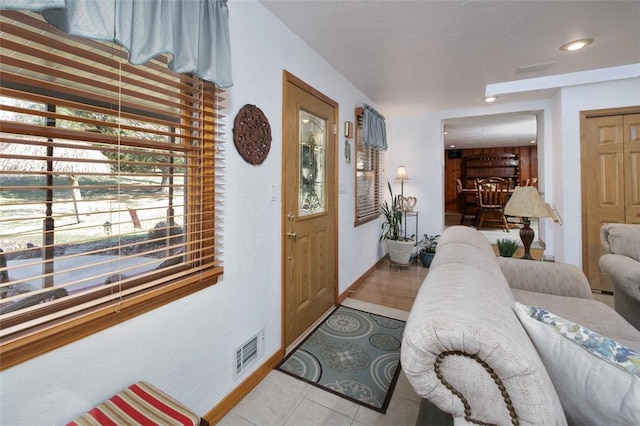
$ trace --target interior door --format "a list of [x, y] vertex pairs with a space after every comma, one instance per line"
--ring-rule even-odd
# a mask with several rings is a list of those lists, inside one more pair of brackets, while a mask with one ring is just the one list
[[599, 258], [604, 254], [600, 239], [600, 227], [606, 223], [640, 223], [640, 114], [610, 115], [587, 118], [585, 122], [585, 133], [582, 146], [583, 252], [583, 269], [593, 289], [612, 292], [613, 288], [612, 284], [602, 276], [599, 266]]
[[626, 223], [635, 224], [640, 224], [640, 114], [624, 115], [624, 133], [625, 145], [624, 149], [625, 185], [625, 211]]
[[284, 316], [283, 339], [287, 348], [337, 302], [337, 190], [337, 158], [336, 154], [338, 105], [289, 73], [285, 72], [283, 116], [283, 242]]
[[[613, 291], [608, 282], [601, 277], [598, 261], [603, 252], [600, 240], [600, 229], [603, 223], [623, 223], [625, 219], [624, 198], [624, 172], [623, 161], [624, 143], [623, 116], [591, 117], [587, 121], [586, 144], [586, 154], [583, 158], [583, 186], [582, 190], [584, 198], [583, 215], [583, 269], [593, 289], [608, 291]], [[588, 179], [584, 174], [590, 170]]]

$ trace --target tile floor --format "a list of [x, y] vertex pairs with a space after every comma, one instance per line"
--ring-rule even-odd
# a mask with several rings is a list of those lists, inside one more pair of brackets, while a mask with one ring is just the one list
[[[420, 399], [412, 389], [403, 373], [401, 372], [386, 414], [382, 414], [344, 399], [278, 371], [274, 370], [217, 424], [222, 426], [281, 425], [301, 426], [306, 425], [328, 425], [332, 426], [347, 425], [361, 426], [368, 425], [392, 425], [396, 426], [415, 425]], [[408, 312], [382, 306], [354, 299], [345, 299], [343, 305], [406, 321]]]
[[[356, 426], [383, 425], [402, 426], [415, 425], [419, 407], [420, 398], [415, 394], [403, 373], [401, 372], [386, 414], [382, 414], [329, 393], [278, 371], [274, 370], [248, 395], [227, 414], [218, 424], [222, 426], [251, 426], [290, 425], [294, 426], [339, 425], [352, 425]], [[344, 300], [343, 305], [406, 321], [410, 307], [422, 281], [428, 270], [419, 265], [398, 270], [384, 263], [352, 297]], [[381, 295], [379, 280], [388, 283], [390, 274], [400, 277], [404, 287], [392, 289]], [[613, 297], [609, 295], [594, 294], [595, 299], [613, 306]], [[401, 308], [384, 307], [376, 303], [383, 303]]]

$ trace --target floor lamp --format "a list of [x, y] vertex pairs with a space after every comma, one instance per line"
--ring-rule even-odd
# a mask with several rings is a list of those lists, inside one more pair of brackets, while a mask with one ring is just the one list
[[403, 197], [403, 185], [404, 181], [408, 181], [409, 179], [404, 165], [399, 165], [397, 171], [395, 181], [400, 181], [401, 183], [401, 197]]
[[525, 187], [516, 187], [513, 193], [510, 197], [504, 209], [504, 215], [522, 217], [524, 226], [520, 231], [520, 235], [524, 248], [524, 254], [521, 259], [533, 259], [530, 253], [530, 248], [535, 236], [534, 230], [530, 226], [530, 218], [533, 217], [541, 218], [550, 216], [540, 196], [536, 187], [530, 186]]

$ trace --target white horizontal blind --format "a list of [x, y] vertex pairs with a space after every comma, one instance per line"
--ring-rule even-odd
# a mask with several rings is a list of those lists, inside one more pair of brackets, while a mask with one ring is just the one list
[[375, 150], [365, 145], [362, 135], [363, 131], [362, 121], [363, 117], [362, 108], [357, 108], [356, 113], [355, 152], [356, 164], [356, 206], [355, 210], [356, 214], [355, 223], [357, 225], [374, 219], [379, 216], [380, 208], [380, 200], [381, 188], [380, 175], [384, 162], [384, 151]]
[[2, 36], [0, 47], [0, 245], [0, 317], [2, 336], [19, 329], [25, 322], [36, 323], [108, 303], [149, 288], [197, 274], [207, 277], [218, 265], [219, 248], [216, 236], [216, 201], [220, 191], [216, 174], [222, 153], [219, 128], [219, 88], [189, 75], [169, 72], [164, 56], [137, 67], [128, 63], [126, 51], [116, 45], [67, 36], [43, 21], [39, 14], [7, 11], [0, 13]]

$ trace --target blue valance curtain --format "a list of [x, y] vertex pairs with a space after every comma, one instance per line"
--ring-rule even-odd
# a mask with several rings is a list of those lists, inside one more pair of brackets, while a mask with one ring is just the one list
[[228, 22], [227, 0], [4, 0], [0, 0], [0, 9], [41, 11], [44, 18], [51, 24], [69, 34], [98, 40], [113, 41], [128, 49], [130, 63], [137, 65], [142, 64], [156, 56], [165, 53], [172, 54], [173, 60], [167, 65], [172, 71], [182, 73], [192, 72], [205, 80], [215, 83], [220, 88], [232, 87], [230, 44]]
[[387, 148], [386, 129], [385, 118], [373, 108], [368, 105], [364, 104], [363, 109], [363, 141], [366, 146], [376, 150], [386, 150]]

